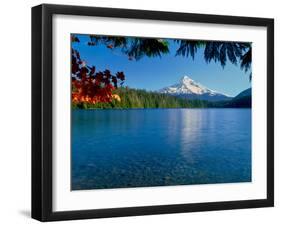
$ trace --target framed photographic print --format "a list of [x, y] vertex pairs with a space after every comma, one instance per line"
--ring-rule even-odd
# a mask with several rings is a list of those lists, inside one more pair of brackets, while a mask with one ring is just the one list
[[274, 206], [274, 201], [274, 77], [274, 19], [150, 11], [43, 4], [32, 8], [32, 217], [41, 221], [64, 220], [202, 211]]

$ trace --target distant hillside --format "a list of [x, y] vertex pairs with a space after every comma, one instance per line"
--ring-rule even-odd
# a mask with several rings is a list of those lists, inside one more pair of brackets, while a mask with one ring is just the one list
[[251, 88], [250, 88], [243, 91], [233, 98], [232, 100], [228, 101], [223, 101], [211, 103], [208, 104], [208, 107], [213, 107], [230, 108], [251, 108], [252, 104], [252, 92]]

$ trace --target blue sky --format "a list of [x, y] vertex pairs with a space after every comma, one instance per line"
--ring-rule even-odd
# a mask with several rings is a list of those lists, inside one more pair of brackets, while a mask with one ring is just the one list
[[153, 91], [178, 83], [181, 77], [187, 75], [194, 80], [211, 89], [231, 96], [235, 96], [242, 91], [250, 87], [249, 74], [241, 70], [239, 66], [232, 65], [231, 63], [227, 63], [223, 69], [220, 64], [212, 62], [207, 64], [204, 59], [203, 54], [203, 49], [199, 49], [193, 61], [191, 57], [174, 56], [177, 48], [179, 48], [177, 44], [170, 42], [170, 53], [162, 56], [161, 58], [157, 57], [152, 58], [144, 57], [137, 61], [133, 60], [130, 61], [127, 56], [118, 49], [112, 50], [103, 45], [92, 46], [88, 46], [87, 43], [89, 39], [87, 35], [79, 35], [80, 43], [73, 43], [72, 46], [79, 51], [82, 59], [85, 60], [88, 65], [96, 67], [96, 70], [101, 71], [108, 69], [113, 73], [120, 71], [123, 71], [126, 77], [124, 85], [129, 87], [149, 90]]

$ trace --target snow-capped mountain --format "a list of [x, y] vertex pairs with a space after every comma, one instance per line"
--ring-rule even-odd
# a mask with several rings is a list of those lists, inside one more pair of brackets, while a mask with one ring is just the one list
[[229, 100], [233, 98], [229, 96], [210, 89], [196, 82], [189, 77], [187, 76], [183, 76], [180, 81], [180, 82], [174, 85], [167, 87], [164, 88], [158, 91], [158, 92], [167, 94], [177, 96], [188, 99], [196, 99], [212, 101], [213, 101]]

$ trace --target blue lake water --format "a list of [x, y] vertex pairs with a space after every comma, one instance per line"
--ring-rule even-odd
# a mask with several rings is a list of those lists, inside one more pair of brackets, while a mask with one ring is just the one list
[[251, 109], [133, 109], [129, 110], [72, 110], [72, 166], [71, 185], [73, 190], [135, 187], [222, 183], [245, 182], [251, 181]]

